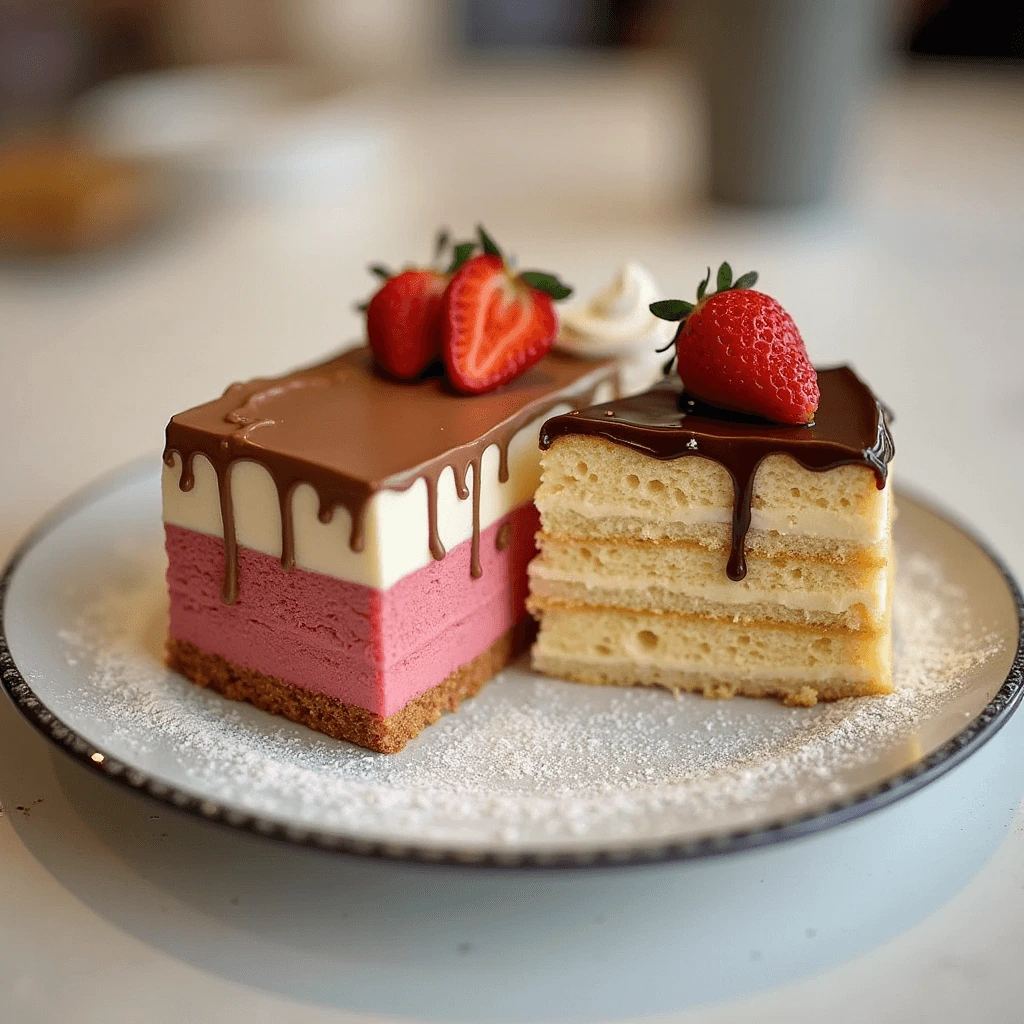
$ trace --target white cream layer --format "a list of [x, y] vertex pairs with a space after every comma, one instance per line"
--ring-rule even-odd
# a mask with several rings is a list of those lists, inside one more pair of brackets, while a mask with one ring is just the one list
[[[720, 584], [699, 583], [685, 577], [676, 581], [658, 580], [659, 589], [723, 605], [749, 605], [756, 604], [779, 605], [796, 610], [841, 615], [859, 603], [874, 615], [881, 615], [887, 606], [889, 573], [879, 570], [870, 589], [845, 589], [828, 591], [764, 589], [741, 582], [724, 581]], [[589, 590], [614, 591], [644, 590], [650, 582], [629, 577], [565, 572], [549, 568], [536, 560], [529, 568], [530, 577], [560, 583], [581, 584]]]
[[716, 663], [693, 665], [684, 660], [649, 657], [641, 653], [631, 652], [628, 662], [618, 658], [598, 657], [575, 653], [565, 654], [560, 651], [550, 651], [545, 647], [543, 633], [534, 648], [534, 658], [543, 661], [548, 659], [571, 663], [572, 666], [586, 666], [599, 673], [602, 669], [626, 667], [627, 671], [638, 665], [679, 671], [696, 675], [707, 675], [726, 682], [771, 682], [776, 681], [826, 686], [838, 680], [864, 684], [876, 677], [871, 668], [854, 664], [828, 665], [818, 668], [773, 663], [762, 668], [752, 667], [745, 665], [741, 668]]
[[[781, 535], [804, 536], [869, 546], [882, 542], [889, 534], [891, 487], [887, 486], [881, 493], [881, 499], [867, 515], [845, 514], [810, 508], [789, 511], [752, 508], [750, 527], [752, 531], [774, 532]], [[543, 513], [549, 504], [553, 511], [570, 511], [588, 519], [623, 518], [679, 523], [687, 526], [732, 525], [732, 508], [710, 505], [689, 505], [659, 513], [656, 517], [646, 517], [636, 507], [624, 511], [620, 504], [603, 506], [592, 502], [574, 501], [560, 496], [538, 501], [538, 506]]]
[[[400, 579], [430, 563], [426, 482], [419, 478], [405, 491], [381, 490], [368, 501], [365, 514], [363, 551], [355, 552], [349, 546], [351, 515], [339, 506], [328, 524], [319, 522], [319, 499], [311, 484], [299, 484], [292, 497], [296, 564], [302, 568], [380, 589], [390, 587]], [[571, 409], [563, 403], [519, 430], [508, 445], [509, 479], [503, 483], [498, 480], [500, 454], [496, 444], [485, 449], [481, 461], [480, 527], [481, 531], [532, 499], [540, 480], [539, 430], [546, 419]], [[270, 473], [258, 462], [238, 461], [231, 467], [231, 488], [237, 544], [277, 558], [282, 554], [282, 533], [280, 507], [276, 487]], [[185, 493], [179, 487], [181, 463], [178, 457], [163, 472], [163, 520], [168, 524], [223, 538], [218, 484], [214, 468], [204, 456], [197, 455], [194, 461], [195, 485]], [[446, 468], [438, 479], [437, 495], [438, 533], [447, 550], [471, 538], [473, 529], [472, 498], [459, 499], [452, 469]], [[614, 395], [610, 383], [599, 387], [595, 402], [609, 401]], [[472, 494], [472, 466], [465, 481]]]

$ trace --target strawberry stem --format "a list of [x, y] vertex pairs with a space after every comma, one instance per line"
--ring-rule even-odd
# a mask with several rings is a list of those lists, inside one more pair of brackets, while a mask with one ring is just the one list
[[[696, 307], [696, 304], [676, 299], [667, 299], [652, 303], [649, 307], [651, 313], [660, 319], [672, 322], [684, 322]], [[751, 288], [757, 283], [758, 275], [756, 271], [747, 272], [733, 282], [731, 265], [724, 261], [718, 269], [716, 281], [716, 294], [727, 291]], [[711, 274], [709, 266], [705, 278], [697, 284], [697, 305], [704, 301]]]
[[708, 285], [710, 281], [711, 271], [710, 265], [708, 266], [706, 276], [699, 284], [697, 290], [697, 298], [698, 302], [703, 299]]
[[[407, 263], [403, 272], [422, 269], [431, 271], [437, 274], [453, 274], [469, 259], [478, 244], [472, 240], [453, 245], [450, 233], [447, 228], [441, 227], [435, 236], [434, 253], [429, 266], [421, 268]], [[368, 271], [385, 281], [390, 280], [395, 274], [386, 265], [375, 263], [368, 266]], [[442, 270], [439, 263], [450, 246], [453, 254], [451, 262], [446, 270]], [[369, 300], [353, 305], [357, 311], [364, 312], [368, 306]]]
[[493, 239], [486, 231], [482, 225], [478, 224], [477, 229], [481, 248], [484, 254], [504, 258], [502, 252]]
[[472, 241], [465, 241], [454, 246], [453, 253], [453, 258], [447, 270], [447, 274], [453, 274], [469, 259], [476, 247], [476, 243]]

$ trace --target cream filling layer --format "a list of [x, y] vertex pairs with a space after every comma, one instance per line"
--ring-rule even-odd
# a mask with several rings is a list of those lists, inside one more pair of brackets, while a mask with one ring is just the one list
[[[318, 517], [319, 499], [311, 484], [299, 484], [292, 496], [295, 561], [299, 567], [383, 590], [432, 561], [429, 547], [427, 489], [424, 479], [418, 479], [405, 491], [381, 490], [368, 501], [365, 514], [363, 551], [355, 552], [348, 545], [352, 519], [346, 508], [336, 508], [330, 523], [322, 523]], [[498, 480], [500, 455], [497, 445], [488, 446], [481, 458], [480, 531], [532, 499], [540, 480], [539, 431], [545, 419], [570, 410], [569, 404], [561, 404], [516, 432], [508, 448], [508, 481]], [[274, 557], [281, 557], [283, 536], [277, 488], [268, 470], [256, 461], [240, 460], [231, 465], [230, 480], [237, 544]], [[172, 466], [164, 466], [162, 482], [164, 523], [219, 537], [224, 536], [217, 478], [212, 464], [201, 454], [194, 459], [194, 486], [187, 492], [180, 489], [181, 460], [176, 454]], [[452, 469], [447, 467], [439, 476], [437, 488], [437, 520], [439, 537], [448, 551], [472, 537], [473, 529], [472, 498], [459, 499]], [[594, 399], [599, 403], [613, 398], [611, 385], [603, 385]], [[466, 483], [472, 495], [473, 469], [469, 467]]]
[[[889, 534], [891, 486], [882, 491], [882, 500], [870, 516], [855, 513], [843, 514], [825, 510], [811, 509], [789, 510], [752, 508], [750, 530], [776, 533], [783, 536], [805, 536], [869, 546], [882, 542]], [[568, 511], [589, 519], [616, 518], [678, 523], [685, 526], [732, 525], [732, 509], [722, 506], [689, 504], [654, 516], [644, 516], [635, 508], [623, 509], [621, 505], [603, 505], [593, 502], [575, 501], [560, 495], [537, 502], [542, 515], [550, 506], [551, 512]]]
[[534, 656], [542, 669], [548, 667], [570, 669], [575, 665], [591, 667], [599, 671], [603, 668], [622, 666], [628, 669], [638, 665], [651, 666], [701, 676], [709, 676], [726, 681], [736, 678], [739, 682], [760, 681], [768, 682], [777, 680], [810, 685], [817, 683], [825, 684], [837, 680], [861, 683], [871, 682], [876, 676], [871, 668], [857, 665], [823, 666], [818, 668], [772, 663], [757, 668], [715, 663], [694, 665], [672, 659], [661, 659], [631, 654], [629, 658], [597, 656], [549, 650], [544, 647], [542, 634], [534, 648]]
[[[756, 604], [777, 605], [796, 610], [841, 615], [857, 604], [862, 604], [873, 614], [879, 614], [887, 607], [888, 572], [879, 571], [871, 589], [838, 589], [825, 591], [759, 588], [744, 581], [735, 582], [726, 580], [720, 584], [696, 582], [684, 576], [674, 580], [659, 579], [656, 584], [664, 590], [725, 605], [745, 605]], [[629, 577], [563, 572], [547, 567], [535, 559], [528, 570], [531, 577], [548, 581], [581, 584], [589, 590], [610, 591], [644, 591], [650, 587], [652, 580]]]

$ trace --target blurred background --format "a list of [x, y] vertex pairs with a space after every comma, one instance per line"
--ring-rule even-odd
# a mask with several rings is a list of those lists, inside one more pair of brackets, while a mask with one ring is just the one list
[[[710, 199], [755, 209], [810, 206], [853, 199], [867, 176], [896, 169], [868, 166], [878, 149], [877, 104], [889, 100], [916, 130], [923, 130], [929, 91], [954, 118], [985, 92], [978, 79], [1001, 78], [1019, 87], [1024, 58], [1024, 14], [1020, 6], [980, 0], [421, 0], [6, 0], [0, 6], [0, 241], [8, 251], [48, 253], [103, 247], [206, 201], [315, 202], [345, 198], [361, 210], [386, 205], [389, 223], [493, 215], [595, 222], [677, 218]], [[931, 176], [924, 167], [915, 184], [927, 191]], [[889, 152], [885, 163], [914, 155]]]
[[[281, 371], [358, 339], [362, 326], [353, 305], [372, 290], [366, 264], [426, 261], [439, 225], [464, 236], [479, 221], [520, 258], [561, 273], [585, 298], [630, 258], [646, 264], [667, 296], [689, 296], [709, 263], [759, 269], [762, 286], [793, 312], [816, 362], [852, 361], [900, 414], [900, 472], [927, 488], [972, 506], [958, 486], [963, 473], [985, 471], [976, 436], [951, 428], [946, 402], [1002, 420], [1005, 445], [1024, 443], [1024, 359], [1016, 326], [1024, 232], [1024, 16], [1020, 5], [964, 0], [188, 0], [1, 0], [0, 5], [0, 434], [7, 442], [0, 457], [0, 555], [58, 497], [105, 469], [160, 447], [163, 424], [174, 411], [209, 398], [234, 379]], [[1014, 536], [1011, 494], [994, 475], [977, 497], [996, 532]], [[967, 335], [974, 357], [959, 358]]]

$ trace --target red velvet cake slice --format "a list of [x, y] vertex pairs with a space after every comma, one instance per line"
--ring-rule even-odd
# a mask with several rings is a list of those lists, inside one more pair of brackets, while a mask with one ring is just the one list
[[195, 683], [376, 751], [397, 752], [424, 727], [481, 689], [528, 641], [527, 572], [538, 524], [532, 498], [539, 480], [538, 428], [549, 415], [614, 397], [617, 371], [615, 362], [587, 362], [553, 352], [507, 385], [485, 394], [458, 395], [440, 375], [402, 382], [381, 376], [365, 347], [282, 377], [232, 385], [221, 398], [173, 417], [167, 429], [163, 491], [170, 600], [169, 663]]

